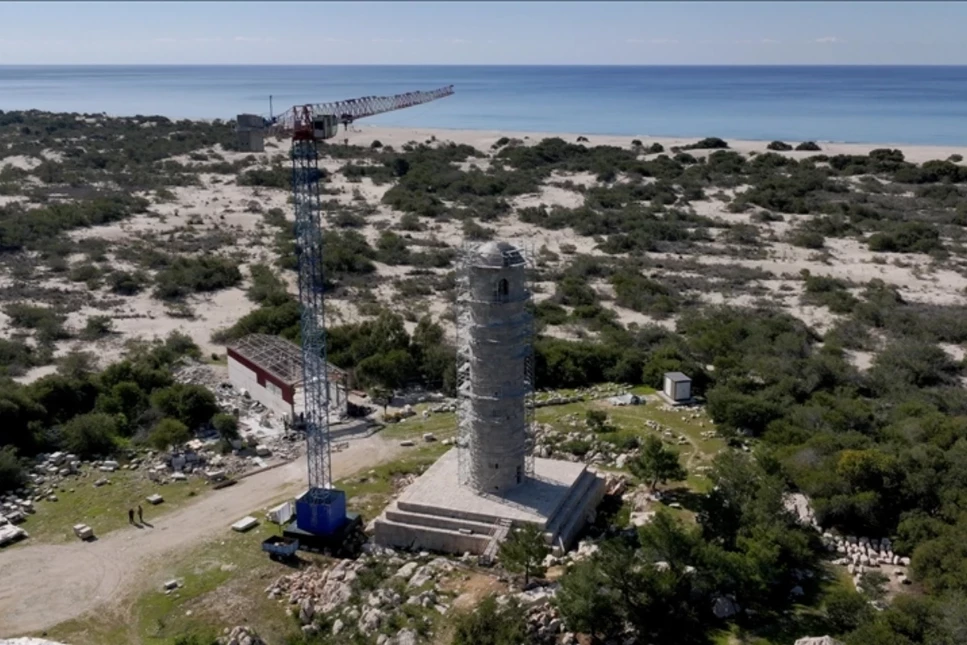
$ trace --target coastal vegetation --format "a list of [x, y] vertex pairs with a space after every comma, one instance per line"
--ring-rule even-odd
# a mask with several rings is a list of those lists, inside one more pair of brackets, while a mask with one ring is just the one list
[[[967, 593], [964, 502], [967, 497], [967, 402], [963, 345], [967, 342], [967, 170], [959, 153], [927, 161], [902, 150], [774, 140], [755, 147], [714, 137], [682, 142], [498, 138], [484, 150], [456, 140], [400, 141], [383, 132], [356, 145], [332, 141], [320, 146], [326, 233], [320, 243], [327, 289], [327, 359], [347, 373], [354, 388], [387, 394], [417, 388], [454, 395], [456, 376], [453, 309], [462, 241], [510, 238], [530, 243], [535, 379], [539, 390], [581, 388], [600, 383], [660, 389], [665, 371], [684, 371], [725, 449], [711, 461], [699, 487], [692, 463], [655, 437], [630, 436], [597, 408], [579, 411], [595, 440], [636, 451], [623, 470], [650, 489], [679, 492], [682, 506], [635, 530], [620, 513], [602, 514], [598, 552], [563, 572], [556, 606], [568, 627], [602, 643], [620, 636], [642, 642], [708, 643], [725, 631], [784, 645], [799, 636], [828, 633], [850, 645], [949, 645], [962, 641]], [[297, 253], [290, 211], [288, 160], [274, 142], [259, 156], [236, 151], [231, 124], [30, 112], [0, 112], [0, 325], [0, 493], [23, 486], [30, 458], [59, 449], [94, 458], [145, 445], [165, 449], [203, 430], [228, 438], [238, 432], [204, 387], [175, 383], [173, 371], [182, 357], [201, 358], [250, 333], [278, 334], [299, 343], [299, 310], [295, 297]], [[911, 559], [909, 588], [888, 594], [836, 580], [820, 531], [888, 539]], [[488, 601], [455, 619], [455, 642], [523, 642], [526, 622], [520, 607]], [[543, 553], [523, 534], [511, 541], [505, 559], [524, 579], [543, 574]], [[782, 504], [792, 492], [808, 498], [819, 529], [801, 524]], [[593, 441], [571, 437], [561, 444], [575, 457], [590, 456]], [[724, 598], [740, 609], [724, 618], [712, 610]], [[96, 349], [116, 349], [122, 358], [97, 363]], [[143, 329], [165, 340], [132, 342]]]

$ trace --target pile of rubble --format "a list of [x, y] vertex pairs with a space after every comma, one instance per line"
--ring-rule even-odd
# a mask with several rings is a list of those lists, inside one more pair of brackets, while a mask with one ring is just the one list
[[175, 380], [180, 383], [204, 386], [213, 392], [220, 408], [236, 415], [239, 419], [241, 428], [246, 429], [259, 437], [281, 435], [285, 432], [284, 421], [259, 402], [253, 399], [246, 390], [234, 387], [232, 383], [225, 381], [210, 365], [186, 359], [173, 373]]
[[[561, 431], [548, 424], [537, 424], [535, 431], [535, 456], [608, 467], [625, 468], [629, 460], [636, 458], [640, 451], [635, 447], [623, 447], [602, 439], [588, 427], [586, 419], [576, 413], [563, 416], [559, 421], [573, 430], [569, 431]], [[665, 443], [675, 446], [688, 446], [692, 444], [686, 436], [654, 420], [648, 419], [643, 422], [645, 427], [659, 434]], [[582, 455], [578, 455], [568, 451], [577, 445], [588, 450]], [[702, 418], [702, 412], [690, 413], [687, 419]], [[716, 431], [708, 431], [714, 435]]]
[[497, 601], [499, 605], [505, 605], [512, 600], [517, 602], [524, 609], [527, 622], [529, 637], [528, 641], [545, 645], [558, 644], [574, 645], [578, 642], [576, 635], [565, 630], [564, 623], [552, 602], [560, 585], [555, 582], [546, 584], [536, 584], [524, 591], [507, 595], [498, 596]]
[[237, 626], [231, 629], [226, 628], [222, 636], [217, 639], [220, 645], [267, 645], [252, 628], [245, 626]]
[[[319, 632], [318, 618], [325, 616], [333, 635], [343, 634], [346, 639], [354, 631], [367, 636], [374, 635], [391, 620], [392, 614], [402, 611], [405, 606], [416, 605], [446, 614], [449, 608], [447, 593], [436, 582], [441, 575], [453, 570], [455, 565], [445, 558], [430, 559], [427, 552], [408, 560], [394, 555], [388, 557], [381, 552], [364, 556], [357, 560], [343, 560], [327, 571], [314, 567], [281, 577], [266, 589], [268, 597], [291, 605], [289, 613], [298, 618], [304, 633], [311, 635]], [[380, 645], [407, 645], [416, 643], [416, 632], [404, 629], [391, 638], [380, 634], [376, 642]], [[359, 585], [355, 583], [360, 576], [375, 573], [378, 569], [389, 576], [377, 587], [364, 594], [359, 594]], [[396, 570], [389, 575], [389, 569]]]
[[69, 484], [69, 480], [75, 479], [81, 472], [82, 461], [75, 455], [62, 452], [49, 453], [36, 456], [36, 463], [27, 474], [30, 490], [17, 491], [21, 497], [29, 497], [34, 501], [48, 500], [57, 501], [56, 492]]
[[846, 567], [855, 584], [859, 584], [864, 574], [872, 570], [878, 570], [882, 567], [893, 567], [893, 574], [901, 584], [910, 584], [911, 582], [907, 574], [911, 561], [909, 557], [900, 556], [893, 551], [891, 540], [887, 538], [875, 539], [864, 537], [834, 535], [825, 531], [822, 535], [822, 540], [827, 549], [840, 555], [833, 563]]

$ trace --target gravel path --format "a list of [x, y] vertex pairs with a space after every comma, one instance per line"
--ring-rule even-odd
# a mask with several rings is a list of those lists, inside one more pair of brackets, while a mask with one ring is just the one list
[[[79, 542], [63, 545], [30, 544], [0, 552], [0, 638], [46, 629], [137, 592], [141, 576], [155, 558], [191, 548], [228, 530], [232, 523], [290, 495], [298, 494], [306, 485], [306, 462], [304, 456], [289, 464], [251, 476], [230, 487], [204, 495], [196, 502], [154, 520], [147, 515], [154, 528], [125, 527], [90, 543]], [[377, 436], [351, 441], [349, 447], [333, 455], [333, 478], [338, 479], [392, 459], [400, 450], [399, 445]]]

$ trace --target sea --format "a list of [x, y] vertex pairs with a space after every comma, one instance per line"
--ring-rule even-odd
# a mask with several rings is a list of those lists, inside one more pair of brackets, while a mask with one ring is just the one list
[[389, 94], [454, 85], [455, 95], [435, 102], [369, 118], [365, 122], [384, 126], [612, 135], [727, 138], [742, 139], [967, 146], [967, 66], [58, 66], [0, 66], [0, 110], [32, 109], [116, 115], [163, 115], [171, 118], [232, 119], [238, 113], [276, 114], [294, 105]]

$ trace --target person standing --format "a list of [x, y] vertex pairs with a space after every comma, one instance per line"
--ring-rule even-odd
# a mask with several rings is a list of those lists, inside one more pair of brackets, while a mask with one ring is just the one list
[[137, 508], [138, 519], [139, 523], [144, 523], [143, 520], [143, 513], [142, 506], [139, 504]]
[[129, 523], [132, 524], [134, 523], [134, 510], [131, 508], [129, 508], [128, 513], [129, 519]]

